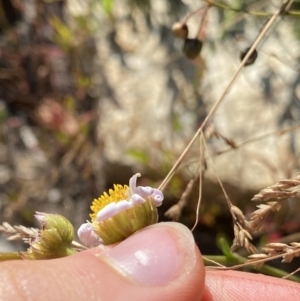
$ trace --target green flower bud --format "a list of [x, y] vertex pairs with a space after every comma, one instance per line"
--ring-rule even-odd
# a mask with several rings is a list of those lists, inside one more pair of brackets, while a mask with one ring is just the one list
[[37, 220], [41, 223], [42, 227], [37, 236], [32, 238], [29, 242], [30, 247], [27, 251], [21, 253], [24, 259], [50, 259], [64, 257], [72, 254], [77, 252], [72, 248], [72, 243], [74, 234], [74, 230], [72, 224], [64, 217], [60, 215], [56, 214], [49, 214], [37, 212], [35, 216]]

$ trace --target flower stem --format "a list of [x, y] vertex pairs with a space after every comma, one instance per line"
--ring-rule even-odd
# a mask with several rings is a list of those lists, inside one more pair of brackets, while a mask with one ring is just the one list
[[77, 253], [77, 251], [73, 248], [67, 248], [65, 252], [65, 256], [69, 256]]
[[[229, 10], [238, 13], [243, 13], [259, 17], [271, 17], [273, 13], [269, 13], [261, 11], [254, 11], [246, 9], [236, 8], [232, 7], [228, 5], [223, 2], [216, 1], [210, 0], [204, 0], [208, 5], [221, 9], [225, 10]], [[299, 17], [300, 15], [300, 11], [296, 10], [291, 10], [286, 12], [287, 15]]]
[[22, 258], [19, 252], [2, 252], [4, 253], [0, 253], [0, 263], [1, 261], [16, 260], [21, 260]]

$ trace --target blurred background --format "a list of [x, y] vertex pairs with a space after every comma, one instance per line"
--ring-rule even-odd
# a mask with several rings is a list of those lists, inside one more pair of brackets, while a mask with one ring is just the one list
[[[62, 214], [72, 222], [75, 229], [88, 218], [91, 202], [114, 184], [127, 184], [133, 173], [142, 172], [139, 184], [158, 187], [226, 87], [239, 65], [240, 57], [253, 42], [270, 15], [280, 7], [281, 1], [212, 1], [213, 5], [205, 11], [206, 3], [201, 1], [161, 0], [1, 0], [0, 8], [0, 222], [6, 221], [14, 225], [37, 227], [32, 214], [36, 211]], [[300, 64], [299, 17], [300, 2], [296, 1], [290, 10], [295, 13], [279, 19], [257, 49], [258, 56], [254, 64], [246, 66], [205, 130], [208, 145], [218, 173], [233, 204], [237, 206], [247, 215], [256, 209], [251, 199], [259, 190], [275, 183], [280, 179], [295, 176], [299, 171]], [[216, 237], [223, 234], [232, 240], [233, 234], [231, 217], [223, 194], [209, 161], [204, 176], [200, 220], [194, 232], [196, 241], [204, 254], [220, 254], [216, 244]], [[265, 234], [257, 239], [257, 243], [282, 239], [291, 233], [296, 234], [300, 231], [299, 200], [292, 199], [285, 201], [281, 211], [270, 217], [265, 226]], [[169, 220], [163, 214], [179, 200], [189, 181], [196, 173], [199, 160], [199, 144], [196, 143], [164, 192], [165, 200], [160, 210], [161, 220]], [[183, 41], [173, 37], [171, 29], [174, 22], [182, 21], [194, 12], [188, 20], [189, 38], [197, 38], [203, 42], [201, 54], [194, 59], [189, 59], [182, 51]], [[191, 228], [194, 224], [199, 188], [195, 185], [179, 221]], [[3, 236], [0, 245], [0, 251], [22, 247], [5, 241]]]

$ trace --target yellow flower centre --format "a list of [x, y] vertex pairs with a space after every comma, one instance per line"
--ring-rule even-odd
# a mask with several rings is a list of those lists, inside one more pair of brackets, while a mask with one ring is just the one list
[[107, 205], [113, 202], [117, 203], [118, 202], [122, 200], [127, 200], [128, 198], [128, 194], [129, 188], [127, 185], [121, 186], [123, 185], [114, 185], [114, 189], [109, 189], [108, 194], [105, 192], [98, 198], [94, 200], [90, 208], [94, 212], [89, 215], [93, 223], [97, 215], [97, 213]]

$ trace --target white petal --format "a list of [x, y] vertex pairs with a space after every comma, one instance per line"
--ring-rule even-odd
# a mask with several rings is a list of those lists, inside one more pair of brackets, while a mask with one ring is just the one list
[[138, 186], [137, 188], [136, 186], [135, 193], [140, 195], [141, 197], [145, 198], [149, 196], [153, 193], [153, 188], [152, 188], [148, 186], [144, 187], [146, 186]]
[[91, 223], [85, 223], [81, 225], [77, 233], [79, 238], [81, 242], [89, 247], [95, 247], [104, 242], [102, 240], [93, 230], [92, 225]]
[[137, 178], [138, 177], [142, 176], [140, 175], [142, 174], [138, 173], [136, 174], [130, 178], [129, 182], [130, 194], [133, 195], [135, 193]]
[[133, 194], [130, 199], [129, 201], [133, 203], [135, 205], [139, 205], [146, 202], [146, 200], [138, 194]]
[[129, 209], [133, 207], [133, 204], [130, 202], [126, 200], [121, 200], [123, 201], [119, 201], [117, 204], [118, 208], [118, 213], [119, 213], [125, 210]]
[[36, 211], [34, 217], [35, 215], [35, 217], [41, 224], [45, 224], [46, 220], [46, 216], [47, 214], [45, 213]]
[[154, 202], [156, 206], [157, 207], [161, 206], [162, 202], [164, 198], [163, 193], [158, 189], [153, 189], [153, 192], [150, 197], [151, 197]]
[[114, 202], [107, 205], [97, 213], [96, 221], [99, 222], [112, 217], [121, 212], [131, 208], [135, 205], [134, 204], [126, 200], [123, 200], [116, 203]]

